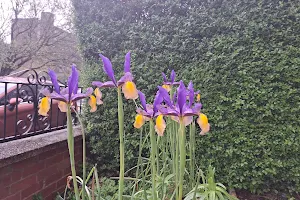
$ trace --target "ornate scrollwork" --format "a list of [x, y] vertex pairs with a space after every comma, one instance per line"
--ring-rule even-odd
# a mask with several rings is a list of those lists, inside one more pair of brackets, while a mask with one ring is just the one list
[[47, 81], [47, 78], [45, 77], [48, 77], [47, 72], [44, 71], [38, 72], [36, 70], [32, 69], [30, 69], [31, 73], [27, 76], [27, 79], [28, 83], [33, 84], [45, 85]]
[[[51, 110], [49, 113], [49, 116], [42, 116], [38, 114], [38, 106], [40, 101], [44, 96], [40, 91], [44, 88], [48, 88], [51, 92], [53, 89], [48, 73], [44, 71], [38, 72], [32, 69], [26, 71], [22, 76], [27, 76], [27, 81], [18, 82], [12, 83], [4, 83], [6, 88], [8, 84], [12, 84], [11, 89], [7, 93], [5, 99], [0, 99], [0, 107], [1, 105], [5, 106], [6, 112], [6, 128], [0, 130], [0, 134], [5, 135], [4, 142], [6, 137], [10, 139], [16, 136], [20, 136], [36, 134], [40, 133], [57, 128], [62, 128], [66, 123], [66, 114], [60, 112], [58, 108], [57, 101], [52, 101]], [[8, 123], [14, 125], [14, 127], [8, 127]], [[0, 141], [4, 138], [0, 137]], [[5, 134], [2, 132], [6, 130]], [[62, 86], [62, 82], [59, 82]]]

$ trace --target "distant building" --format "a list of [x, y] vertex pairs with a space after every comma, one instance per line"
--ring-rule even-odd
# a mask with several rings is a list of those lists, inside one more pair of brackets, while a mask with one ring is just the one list
[[80, 66], [81, 62], [81, 58], [77, 48], [77, 41], [74, 35], [58, 27], [54, 26], [54, 14], [47, 12], [41, 12], [41, 19], [35, 18], [20, 18], [12, 20], [11, 35], [11, 45], [14, 45], [14, 49], [24, 49], [24, 58], [17, 62], [21, 62], [26, 61], [18, 71], [31, 68], [41, 68], [36, 71], [48, 70], [49, 67], [58, 73], [60, 78], [64, 78], [69, 73], [70, 65], [73, 63]]

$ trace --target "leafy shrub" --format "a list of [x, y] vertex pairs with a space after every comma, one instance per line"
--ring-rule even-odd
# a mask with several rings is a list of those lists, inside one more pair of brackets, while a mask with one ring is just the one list
[[[194, 80], [195, 85], [201, 89], [202, 99], [211, 124], [211, 135], [197, 139], [198, 164], [205, 166], [210, 163], [216, 167], [218, 181], [226, 183], [231, 187], [248, 189], [258, 192], [277, 190], [288, 192], [300, 192], [300, 157], [296, 156], [300, 151], [300, 89], [300, 39], [299, 35], [300, 29], [300, 4], [296, 1], [264, 0], [260, 1], [250, 0], [246, 1], [228, 0], [205, 1], [191, 0], [133, 0], [129, 1], [111, 0], [73, 0], [76, 16], [75, 20], [82, 53], [87, 62], [83, 74], [86, 86], [92, 81], [105, 79], [98, 57], [99, 51], [113, 60], [113, 64], [122, 70], [123, 56], [128, 50], [132, 50], [132, 69], [138, 87], [149, 96], [153, 96], [156, 85], [161, 82], [160, 73], [174, 68], [179, 76], [185, 80]], [[104, 91], [104, 105], [99, 107], [98, 115], [85, 115], [93, 162], [98, 162], [102, 173], [116, 172], [118, 168], [118, 144], [116, 92]], [[133, 102], [127, 101], [125, 105], [126, 135], [126, 165], [135, 164], [134, 159], [137, 153], [138, 133], [132, 127], [134, 108]]]

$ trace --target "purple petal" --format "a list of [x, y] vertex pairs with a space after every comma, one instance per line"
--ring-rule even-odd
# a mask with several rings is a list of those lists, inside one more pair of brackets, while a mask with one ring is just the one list
[[45, 96], [50, 96], [51, 93], [50, 92], [48, 88], [43, 88], [43, 90], [42, 88], [40, 92]]
[[158, 111], [158, 107], [163, 101], [163, 96], [159, 93], [161, 92], [157, 91], [153, 104], [153, 108], [154, 114]]
[[77, 87], [76, 87], [78, 83], [79, 75], [75, 65], [72, 65], [72, 72], [68, 80], [69, 96], [71, 96], [74, 91]]
[[160, 112], [164, 115], [175, 116], [179, 116], [179, 113], [174, 109], [167, 107], [160, 105], [162, 106], [158, 106], [158, 108], [159, 112]]
[[83, 93], [78, 93], [80, 94], [76, 94], [72, 95], [71, 100], [71, 102], [76, 102], [77, 101], [85, 98], [88, 97], [87, 95]]
[[94, 86], [101, 88], [103, 84], [102, 82], [98, 81], [93, 81], [92, 84]]
[[147, 104], [146, 106], [148, 115], [152, 117], [153, 117], [154, 112], [153, 107], [153, 105]]
[[194, 101], [194, 95], [195, 95], [192, 81], [191, 80], [188, 86], [189, 94], [189, 107], [191, 107]]
[[130, 72], [126, 72], [124, 76], [123, 75], [117, 83], [117, 86], [123, 85], [125, 82], [129, 81], [133, 81], [133, 77], [131, 73]]
[[74, 92], [72, 93], [77, 94], [78, 92], [78, 81], [74, 89]]
[[165, 85], [173, 85], [173, 83], [168, 81], [162, 83]]
[[191, 90], [193, 90], [193, 85], [192, 81], [190, 81], [188, 87], [189, 92]]
[[115, 87], [117, 86], [111, 81], [108, 81], [103, 83], [98, 81], [94, 81], [93, 80], [92, 85], [97, 87], [100, 88]]
[[94, 88], [90, 87], [88, 89], [87, 87], [85, 94], [89, 96], [93, 93], [93, 89]]
[[152, 115], [153, 111], [152, 113], [147, 112], [144, 110], [140, 108], [137, 108], [136, 112], [139, 114], [140, 114], [147, 117], [152, 118], [153, 116]]
[[57, 91], [55, 92], [59, 94], [60, 92], [60, 88], [57, 80], [57, 76], [55, 72], [53, 70], [49, 70], [49, 75], [51, 79], [51, 81], [54, 87], [54, 90]]
[[104, 72], [108, 75], [111, 80], [116, 86], [116, 81], [114, 76], [114, 72], [113, 70], [111, 61], [106, 57], [101, 54], [100, 55], [100, 56], [102, 60], [103, 64], [103, 68]]
[[162, 72], [162, 76], [163, 76], [164, 83], [168, 81], [166, 77], [165, 73]]
[[146, 101], [145, 96], [141, 91], [138, 91], [139, 96], [141, 104], [144, 110], [147, 111], [146, 105]]
[[176, 74], [174, 70], [172, 70], [170, 77], [170, 81], [173, 83], [175, 80]]
[[173, 105], [168, 92], [166, 91], [168, 90], [166, 90], [160, 86], [158, 86], [159, 90], [159, 92], [168, 106], [171, 107], [173, 107]]
[[182, 110], [184, 110], [182, 114], [182, 116], [192, 116], [196, 115], [197, 117], [198, 113], [196, 113], [193, 109], [186, 107]]
[[85, 98], [90, 96], [93, 92], [93, 88], [89, 87], [85, 93], [81, 93], [72, 95], [71, 100], [71, 102], [77, 101]]
[[199, 114], [201, 110], [202, 106], [202, 104], [200, 103], [195, 103], [194, 105], [193, 112]]
[[186, 89], [183, 82], [184, 81], [180, 81], [180, 85], [177, 90], [177, 104], [179, 108], [181, 114], [183, 113], [183, 109], [185, 104], [186, 104], [186, 98], [187, 94], [186, 93]]
[[54, 91], [54, 93], [53, 91], [50, 95], [50, 98], [53, 99], [65, 102], [68, 102], [68, 95], [63, 95], [59, 94]]
[[62, 95], [66, 95], [69, 94], [69, 88], [67, 87], [62, 89], [60, 94]]
[[124, 73], [129, 72], [130, 72], [130, 52], [128, 52], [125, 57], [124, 69]]

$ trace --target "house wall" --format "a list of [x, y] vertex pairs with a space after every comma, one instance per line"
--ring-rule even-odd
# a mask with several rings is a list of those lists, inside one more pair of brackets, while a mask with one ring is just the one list
[[[12, 21], [12, 44], [17, 49], [21, 51], [20, 54], [25, 52], [32, 53], [30, 60], [25, 63], [19, 68], [15, 72], [30, 69], [38, 69], [38, 71], [48, 71], [48, 69], [54, 70], [58, 75], [59, 79], [63, 80], [63, 79], [67, 78], [73, 63], [80, 67], [82, 61], [77, 47], [78, 43], [76, 37], [72, 34], [54, 25], [54, 14], [42, 11], [40, 19], [36, 18], [19, 18]], [[22, 59], [18, 61], [21, 63]], [[26, 54], [25, 58], [27, 58]]]

